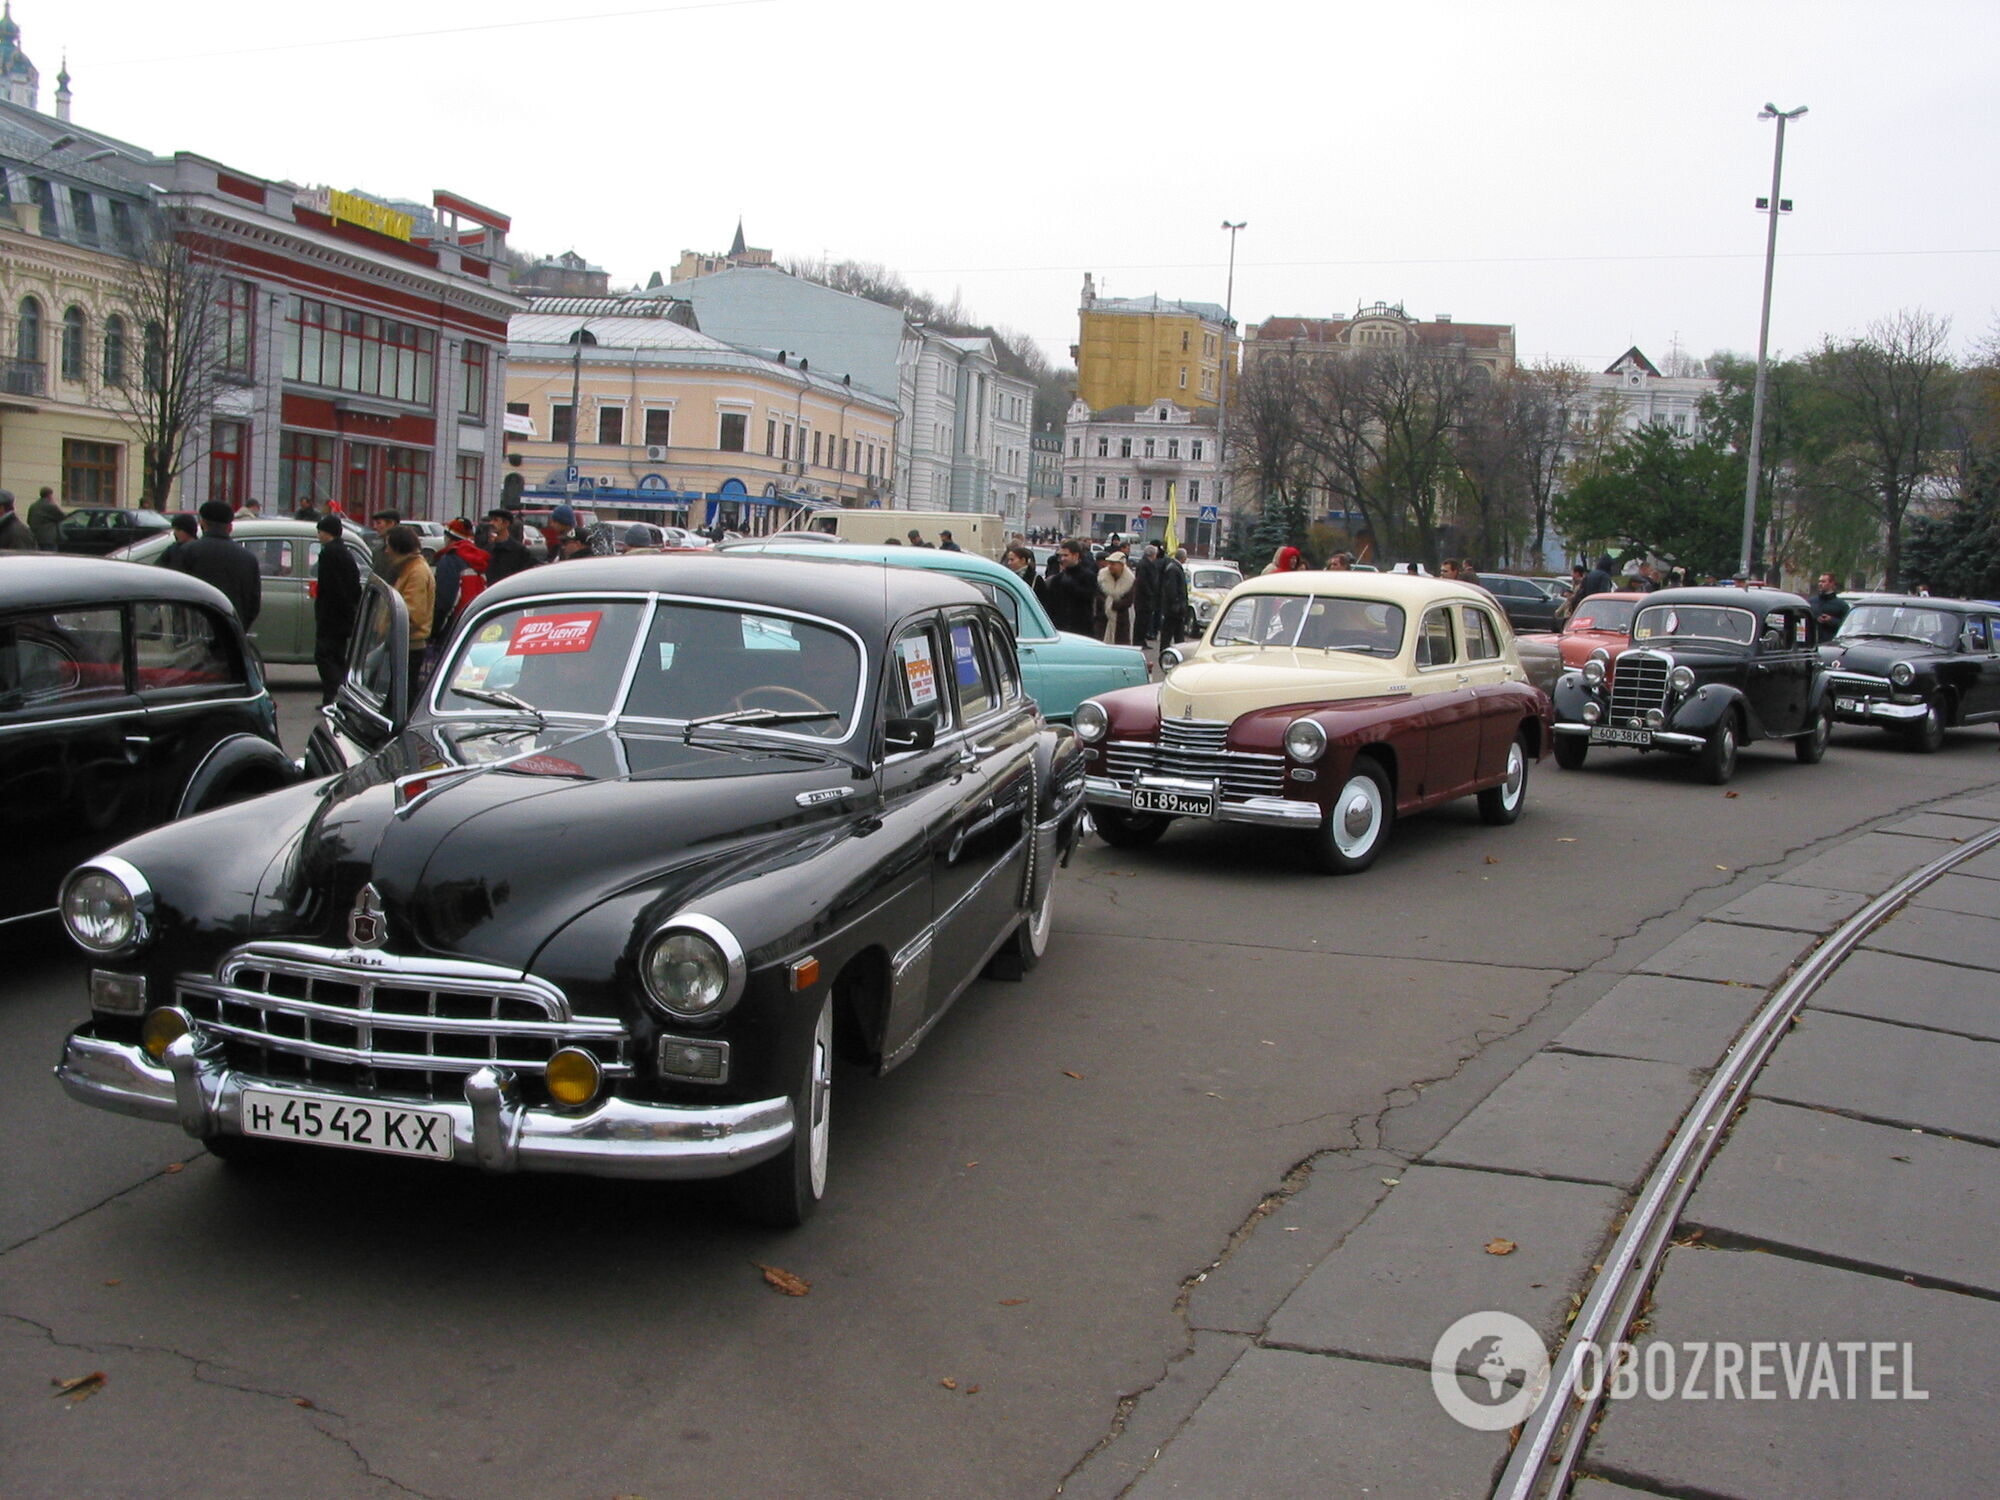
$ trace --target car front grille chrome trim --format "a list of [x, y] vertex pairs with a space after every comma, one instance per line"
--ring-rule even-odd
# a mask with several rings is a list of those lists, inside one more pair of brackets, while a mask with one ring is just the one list
[[1212, 783], [1225, 803], [1255, 798], [1283, 798], [1286, 778], [1286, 757], [1281, 754], [1227, 749], [1228, 722], [1192, 719], [1161, 721], [1159, 743], [1117, 740], [1104, 745], [1104, 765], [1111, 778], [1130, 788], [1142, 775], [1176, 777]]
[[1665, 710], [1668, 693], [1668, 681], [1672, 668], [1671, 662], [1659, 653], [1643, 651], [1627, 651], [1618, 658], [1613, 671], [1606, 723], [1623, 727], [1629, 723], [1643, 726], [1646, 714], [1652, 710]]

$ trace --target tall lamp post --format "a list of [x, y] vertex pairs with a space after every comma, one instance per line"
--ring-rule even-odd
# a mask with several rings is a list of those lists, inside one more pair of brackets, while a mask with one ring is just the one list
[[1768, 225], [1759, 338], [1753, 392], [1752, 416], [1747, 458], [1748, 466], [1739, 576], [1745, 582], [1749, 581], [1754, 548], [1756, 511], [1760, 476], [1764, 409], [1766, 400], [1768, 337], [1777, 232], [1780, 213], [1790, 210], [1791, 204], [1780, 196], [1785, 130], [1788, 123], [1808, 113], [1805, 105], [1786, 112], [1767, 102], [1757, 118], [1777, 120], [1772, 181], [1769, 199], [1759, 200], [1758, 207], [1768, 213]]
[[1230, 339], [1233, 326], [1233, 277], [1237, 233], [1247, 225], [1247, 221], [1225, 221], [1219, 226], [1230, 235], [1225, 301], [1225, 311], [1218, 410], [1217, 456], [1218, 460], [1218, 519], [1209, 543], [1211, 556], [1218, 553], [1222, 516], [1232, 513], [1227, 448], [1227, 415], [1228, 381], [1231, 360]]

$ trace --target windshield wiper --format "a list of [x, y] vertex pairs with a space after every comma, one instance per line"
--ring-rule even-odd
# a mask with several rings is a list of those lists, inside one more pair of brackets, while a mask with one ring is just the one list
[[839, 715], [834, 711], [812, 710], [783, 711], [763, 709], [745, 709], [697, 717], [686, 722], [683, 735], [684, 742], [690, 740], [697, 729], [721, 727], [754, 728], [837, 719]]
[[546, 723], [545, 717], [538, 708], [515, 695], [506, 691], [469, 688], [454, 688], [449, 690], [455, 695], [528, 714], [534, 718], [538, 727]]

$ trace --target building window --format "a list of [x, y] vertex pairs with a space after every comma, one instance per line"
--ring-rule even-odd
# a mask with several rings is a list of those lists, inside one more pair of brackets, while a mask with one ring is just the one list
[[218, 365], [224, 372], [247, 377], [253, 373], [255, 290], [250, 282], [231, 278], [223, 280], [219, 310], [221, 317], [218, 347]]
[[120, 445], [65, 439], [63, 443], [63, 502], [70, 506], [115, 506], [119, 504], [118, 469]]
[[719, 451], [745, 452], [746, 439], [747, 415], [743, 413], [722, 413], [719, 421], [718, 447]]
[[466, 340], [461, 347], [461, 396], [459, 410], [461, 415], [483, 420], [486, 408], [489, 347], [480, 341]]
[[1167, 443], [1167, 458], [1177, 460], [1180, 456], [1180, 443], [1178, 438], [1168, 438]]
[[1191, 459], [1198, 462], [1202, 460], [1204, 455], [1204, 441], [1199, 439], [1193, 439], [1190, 444]]
[[527, 417], [531, 416], [531, 408], [528, 402], [507, 402], [504, 409], [508, 415]]
[[33, 296], [21, 300], [17, 325], [16, 358], [21, 361], [34, 364], [42, 363], [42, 305]]
[[424, 406], [433, 404], [435, 335], [430, 329], [304, 297], [293, 297], [288, 324], [286, 379]]
[[850, 445], [848, 437], [841, 437], [840, 442], [840, 471], [844, 473], [848, 471], [849, 465], [849, 451]]
[[781, 433], [781, 451], [780, 456], [782, 460], [789, 461], [791, 457], [793, 429], [790, 423], [783, 425]]
[[135, 242], [131, 205], [114, 197], [110, 202], [112, 231], [114, 242], [120, 247], [129, 247]]
[[566, 444], [572, 441], [574, 429], [573, 418], [573, 408], [567, 403], [550, 403], [550, 442]]
[[211, 426], [209, 466], [208, 499], [226, 502], [234, 508], [240, 507], [246, 497], [245, 480], [249, 441], [249, 429], [246, 423], [231, 421], [214, 421]]
[[386, 487], [383, 496], [383, 508], [394, 509], [406, 517], [420, 514], [427, 506], [431, 454], [429, 450], [404, 447], [390, 447], [384, 450]]
[[1106, 478], [1100, 475], [1095, 478], [1094, 487], [1094, 498], [1100, 501], [1106, 499]]
[[1133, 452], [1132, 441], [1131, 437], [1122, 437], [1120, 441], [1120, 457], [1125, 458], [1131, 458]]
[[1070, 457], [1081, 457], [1081, 438], [1072, 438], [1070, 446]]
[[1100, 436], [1097, 441], [1097, 457], [1109, 457], [1109, 436]]
[[1197, 480], [1190, 480], [1188, 487], [1188, 494], [1189, 504], [1196, 506], [1200, 505], [1201, 482]]
[[142, 380], [146, 389], [157, 392], [164, 388], [166, 376], [166, 338], [162, 326], [156, 322], [149, 322], [144, 329], [142, 357]]
[[85, 316], [80, 308], [73, 305], [64, 312], [60, 343], [60, 377], [67, 382], [82, 382], [84, 378]]
[[280, 435], [280, 506], [286, 511], [294, 511], [301, 505], [308, 503], [321, 510], [333, 499], [334, 439], [329, 436], [287, 431]]
[[1152, 479], [1141, 479], [1140, 490], [1140, 497], [1143, 502], [1150, 502], [1152, 498]]
[[767, 418], [766, 443], [765, 452], [766, 456], [776, 456], [777, 448], [777, 423], [775, 418]]
[[1126, 477], [1119, 477], [1116, 497], [1122, 502], [1130, 500], [1130, 480]]
[[45, 238], [60, 238], [60, 228], [57, 213], [54, 185], [48, 179], [36, 178], [31, 180], [33, 200], [40, 210], [40, 232]]
[[462, 454], [457, 457], [458, 507], [460, 515], [469, 518], [479, 517], [485, 509], [482, 499], [483, 460], [479, 456]]
[[1188, 352], [1190, 345], [1190, 334], [1186, 331], [1182, 331], [1180, 339], [1181, 352]]
[[79, 239], [95, 244], [98, 232], [93, 198], [87, 189], [72, 187], [70, 191], [72, 214]]
[[813, 451], [812, 464], [817, 467], [822, 465], [822, 434], [816, 430], [813, 435]]
[[1070, 499], [1075, 499], [1079, 498], [1079, 480], [1078, 476], [1073, 475], [1069, 477], [1068, 491]]
[[126, 323], [121, 316], [115, 314], [107, 318], [105, 326], [102, 367], [103, 381], [107, 386], [122, 387], [126, 381], [127, 347]]
[[597, 442], [601, 445], [612, 446], [622, 446], [624, 442], [624, 422], [625, 412], [623, 406], [603, 405], [598, 408]]
[[1150, 458], [1155, 457], [1155, 440], [1149, 437], [1143, 440], [1143, 456]]
[[672, 412], [670, 408], [650, 407], [644, 411], [644, 440], [646, 445], [664, 447], [671, 444], [671, 426]]

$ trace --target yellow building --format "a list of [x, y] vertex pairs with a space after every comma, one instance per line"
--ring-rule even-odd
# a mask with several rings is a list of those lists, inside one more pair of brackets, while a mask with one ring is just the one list
[[533, 433], [510, 438], [509, 453], [520, 456], [527, 494], [546, 503], [564, 493], [574, 430], [575, 502], [591, 506], [603, 521], [617, 516], [704, 526], [714, 522], [756, 534], [783, 528], [803, 510], [879, 502], [892, 475], [898, 404], [783, 356], [771, 357], [721, 342], [686, 325], [686, 304], [659, 297], [544, 299], [510, 321], [507, 409], [516, 431], [525, 422]]
[[1077, 398], [1093, 409], [1147, 405], [1162, 398], [1183, 407], [1216, 407], [1224, 396], [1223, 365], [1236, 369], [1237, 342], [1225, 310], [1217, 304], [1169, 301], [1156, 295], [1116, 300], [1097, 296], [1092, 277], [1086, 273], [1079, 312], [1080, 342], [1070, 350], [1078, 370]]
[[[109, 240], [110, 200], [119, 202], [121, 224], [132, 205], [99, 185], [30, 178], [40, 202], [0, 204], [0, 487], [14, 492], [23, 510], [43, 486], [52, 486], [65, 506], [137, 504], [144, 478], [138, 431], [122, 418], [113, 382], [139, 374], [140, 340], [123, 303], [132, 261], [87, 242], [81, 225], [93, 225], [88, 238]], [[68, 212], [54, 218], [58, 191]]]

